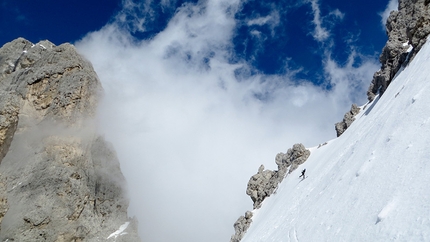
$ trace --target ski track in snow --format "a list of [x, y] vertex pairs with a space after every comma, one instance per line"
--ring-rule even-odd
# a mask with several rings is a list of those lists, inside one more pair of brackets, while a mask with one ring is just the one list
[[280, 184], [277, 193], [266, 199], [260, 209], [254, 212], [253, 221], [242, 242], [271, 242], [294, 241], [301, 241], [430, 241], [430, 104], [430, 73], [427, 69], [430, 65], [430, 45], [428, 41], [407, 67], [401, 69], [382, 97], [378, 97], [371, 103], [364, 105], [361, 113], [357, 115], [356, 120], [342, 136], [319, 147], [311, 149], [311, 156], [301, 167], [306, 169], [310, 177], [299, 182], [296, 178], [302, 169], [298, 168]]

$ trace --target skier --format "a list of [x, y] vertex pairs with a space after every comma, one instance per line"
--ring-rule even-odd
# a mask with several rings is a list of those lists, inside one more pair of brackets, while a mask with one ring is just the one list
[[302, 179], [305, 179], [305, 175], [306, 169], [305, 169], [301, 172], [301, 176], [300, 174], [299, 178], [302, 177], [304, 178]]

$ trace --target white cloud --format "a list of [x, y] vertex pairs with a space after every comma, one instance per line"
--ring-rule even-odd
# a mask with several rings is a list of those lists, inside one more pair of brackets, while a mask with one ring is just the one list
[[314, 31], [313, 29], [312, 35], [316, 41], [320, 42], [324, 42], [328, 40], [331, 35], [330, 31], [332, 30], [328, 27], [332, 27], [330, 26], [333, 25], [332, 21], [328, 21], [327, 17], [331, 16], [335, 16], [333, 17], [338, 20], [343, 20], [345, 14], [343, 13], [338, 9], [336, 9], [330, 12], [326, 16], [322, 16], [321, 11], [319, 4], [319, 0], [305, 0], [304, 3], [310, 3], [312, 10], [313, 15], [313, 19], [312, 22], [314, 26]]
[[381, 22], [383, 30], [385, 31], [386, 29], [385, 24], [386, 26], [386, 22], [392, 10], [393, 11], [397, 11], [398, 9], [398, 0], [389, 0], [389, 2], [386, 7], [386, 9], [382, 12], [378, 14], [381, 16]]
[[339, 18], [341, 21], [344, 17], [346, 15], [339, 10], [340, 9], [336, 9], [332, 11], [328, 14], [331, 15], [335, 16], [338, 20]]
[[[353, 101], [365, 101], [365, 94], [359, 99], [352, 90], [366, 87], [378, 65], [367, 59], [358, 67], [353, 53], [348, 63], [343, 66], [328, 58], [325, 64], [327, 80], [335, 86], [330, 91], [306, 81], [296, 82], [293, 71], [284, 75], [251, 75], [246, 71], [240, 72], [236, 70], [253, 70], [244, 60], [232, 65], [229, 61], [234, 54], [232, 44], [236, 23], [233, 17], [240, 5], [239, 0], [209, 0], [193, 4], [186, 4], [178, 10], [166, 29], [149, 41], [136, 41], [121, 26], [125, 23], [118, 20], [87, 36], [75, 45], [92, 63], [99, 76], [105, 90], [105, 96], [99, 110], [100, 130], [116, 148], [123, 172], [128, 182], [131, 201], [129, 213], [138, 217], [140, 231], [143, 241], [227, 241], [233, 232], [233, 224], [239, 216], [252, 207], [251, 199], [245, 195], [246, 185], [250, 176], [255, 174], [260, 164], [275, 169], [274, 157], [279, 152], [284, 152], [296, 142], [302, 142], [309, 147], [334, 137], [334, 123], [340, 120]], [[135, 19], [124, 16], [124, 22], [128, 19], [134, 23]]]
[[[379, 63], [374, 59], [361, 55], [354, 50], [352, 50], [345, 65], [340, 65], [329, 56], [326, 59], [324, 65], [325, 72], [332, 85], [335, 85], [336, 91], [344, 94], [343, 99], [339, 96], [339, 101], [344, 102], [352, 101], [353, 103], [360, 104], [362, 98], [360, 94], [366, 93], [369, 83], [374, 72], [379, 67]], [[357, 63], [361, 63], [358, 66]]]
[[279, 25], [280, 21], [280, 15], [278, 11], [274, 9], [269, 15], [263, 17], [259, 17], [247, 20], [246, 23], [249, 26], [261, 26], [268, 25], [271, 31], [271, 36], [274, 37], [275, 33], [275, 28]]
[[175, 6], [175, 5], [177, 1], [178, 0], [161, 0], [161, 5], [164, 7], [166, 7], [170, 8], [174, 6]]
[[[155, 20], [155, 12], [152, 10], [151, 5], [154, 2], [151, 0], [122, 0], [122, 9], [117, 15], [115, 19], [116, 23], [122, 25], [132, 32], [146, 32], [146, 25], [151, 22]], [[162, 6], [167, 7], [170, 2], [169, 0], [162, 0]]]
[[262, 34], [260, 31], [256, 30], [252, 30], [251, 32], [250, 30], [250, 34], [258, 38], [260, 38]]
[[247, 21], [248, 26], [254, 25], [258, 25], [261, 26], [267, 24], [267, 22], [271, 21], [272, 19], [273, 18], [269, 15], [270, 16], [262, 17], [261, 17], [253, 19]]
[[312, 0], [310, 1], [313, 13], [314, 14], [313, 23], [315, 26], [314, 33], [313, 31], [313, 36], [317, 41], [322, 42], [326, 40], [330, 35], [329, 31], [325, 28], [322, 25], [321, 12], [319, 7], [318, 0]]
[[271, 14], [264, 17], [260, 17], [251, 19], [247, 21], [247, 25], [249, 26], [256, 25], [261, 26], [265, 25], [269, 25], [272, 29], [279, 25], [280, 21], [279, 11], [274, 10], [270, 13]]
[[[274, 38], [276, 34], [275, 28], [280, 24], [280, 17], [279, 13], [276, 9], [272, 9], [271, 13], [268, 16], [252, 18], [245, 20], [243, 24], [248, 26], [250, 30], [249, 31], [250, 36], [251, 34], [253, 46], [252, 55], [246, 52], [250, 50], [246, 49], [243, 52], [248, 54], [249, 61], [255, 61], [259, 54], [265, 51], [265, 43], [269, 38], [265, 32], [261, 30], [260, 26], [265, 26], [269, 28], [271, 37]], [[247, 46], [248, 39], [245, 39], [244, 46]], [[275, 8], [274, 5], [270, 7]]]

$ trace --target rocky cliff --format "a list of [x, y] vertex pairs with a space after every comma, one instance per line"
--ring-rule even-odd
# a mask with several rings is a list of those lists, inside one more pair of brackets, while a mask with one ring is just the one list
[[[399, 0], [399, 4], [398, 11], [391, 12], [386, 24], [388, 40], [380, 55], [381, 69], [375, 73], [367, 93], [368, 101], [373, 101], [376, 95], [382, 95], [402, 66], [407, 64], [418, 52], [425, 43], [430, 32], [430, 0]], [[251, 177], [247, 189], [247, 194], [250, 195], [254, 203], [254, 209], [259, 208], [264, 198], [269, 196], [275, 192], [278, 185], [284, 178], [284, 176], [301, 164], [309, 157], [310, 153], [303, 145], [297, 144], [285, 154], [281, 153], [277, 155], [276, 160], [279, 169], [276, 171], [264, 170], [264, 166], [261, 166], [257, 174]], [[252, 222], [252, 212], [247, 211], [244, 216], [242, 216], [234, 223], [235, 233], [231, 238], [231, 242], [237, 242], [241, 240]], [[350, 111], [345, 114], [343, 120], [334, 126], [339, 137], [352, 123], [355, 119], [354, 116], [360, 112], [360, 108], [353, 104]]]
[[127, 216], [128, 201], [125, 190], [125, 180], [120, 170], [119, 163], [113, 150], [109, 145], [96, 131], [95, 117], [97, 102], [102, 90], [101, 85], [90, 63], [82, 58], [71, 44], [55, 45], [47, 40], [34, 45], [25, 39], [19, 38], [3, 46], [0, 51], [0, 241], [140, 241], [137, 234], [137, 222]]
[[[281, 153], [277, 154], [275, 161], [279, 169], [274, 171], [270, 170], [265, 170], [263, 165], [260, 166], [258, 173], [252, 176], [249, 181], [247, 187], [246, 194], [250, 196], [253, 202], [253, 208], [256, 209], [260, 208], [263, 200], [276, 192], [278, 186], [287, 175], [299, 167], [298, 166], [304, 163], [310, 155], [310, 151], [305, 148], [303, 144], [296, 144], [285, 153]], [[252, 221], [252, 212], [248, 211], [234, 223], [235, 233], [231, 238], [231, 242], [237, 242], [241, 240]]]
[[348, 127], [355, 121], [355, 117], [360, 111], [361, 110], [356, 104], [352, 104], [351, 108], [349, 112], [345, 113], [344, 117], [342, 121], [335, 124], [335, 128], [337, 136], [338, 137], [343, 134]]
[[429, 0], [399, 0], [398, 11], [391, 12], [386, 24], [388, 39], [379, 58], [381, 64], [381, 69], [374, 74], [372, 81], [367, 94], [370, 101], [374, 99], [377, 94], [382, 95], [402, 65], [405, 64], [415, 56], [425, 42], [430, 32], [430, 11]]
[[[385, 91], [402, 66], [407, 65], [419, 51], [430, 33], [430, 0], [399, 0], [398, 11], [391, 12], [386, 24], [386, 28], [388, 39], [379, 58], [382, 68], [375, 73], [367, 92], [368, 101], [373, 101], [378, 94], [382, 96]], [[359, 111], [355, 105], [345, 114], [344, 119], [340, 122], [335, 124], [335, 129], [339, 137], [352, 123], [355, 120], [354, 117]]]

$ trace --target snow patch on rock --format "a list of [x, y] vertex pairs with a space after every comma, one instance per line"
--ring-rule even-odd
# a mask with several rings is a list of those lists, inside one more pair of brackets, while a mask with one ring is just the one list
[[114, 238], [116, 239], [117, 237], [128, 233], [126, 232], [124, 232], [127, 228], [130, 223], [131, 222], [126, 222], [120, 226], [119, 229], [114, 232], [107, 237], [107, 239]]

